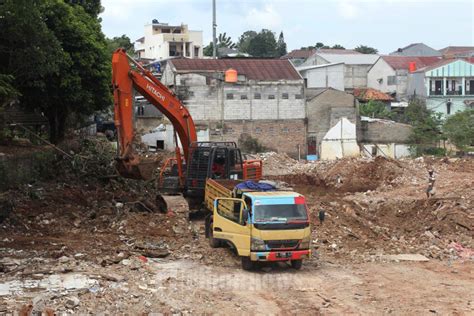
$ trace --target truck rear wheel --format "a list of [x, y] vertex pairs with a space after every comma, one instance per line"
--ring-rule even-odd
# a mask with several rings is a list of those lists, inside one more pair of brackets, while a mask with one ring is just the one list
[[249, 271], [254, 269], [254, 263], [255, 262], [251, 261], [250, 257], [241, 257], [241, 262], [243, 271], [244, 270]]
[[302, 267], [303, 260], [299, 259], [300, 260], [291, 260], [291, 266], [293, 269], [300, 270]]

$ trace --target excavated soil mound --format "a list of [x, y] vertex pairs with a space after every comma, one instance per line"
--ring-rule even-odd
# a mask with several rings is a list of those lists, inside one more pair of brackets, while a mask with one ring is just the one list
[[[338, 191], [351, 192], [357, 192], [361, 191], [374, 190], [382, 184], [394, 183], [395, 179], [404, 174], [404, 168], [400, 162], [382, 157], [379, 156], [374, 159], [367, 160], [361, 159], [344, 159], [338, 161], [323, 175], [327, 185], [336, 187]], [[340, 180], [338, 184], [338, 176]]]

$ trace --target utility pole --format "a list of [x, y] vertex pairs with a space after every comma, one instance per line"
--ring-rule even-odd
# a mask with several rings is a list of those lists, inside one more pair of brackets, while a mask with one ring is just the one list
[[216, 30], [217, 26], [216, 21], [216, 0], [212, 0], [213, 6], [213, 45], [213, 58], [216, 59], [217, 57], [217, 45]]

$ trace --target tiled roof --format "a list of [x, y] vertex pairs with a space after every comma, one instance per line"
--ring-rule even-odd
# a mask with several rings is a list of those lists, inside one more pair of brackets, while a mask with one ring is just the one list
[[371, 100], [380, 101], [390, 101], [394, 99], [388, 95], [387, 94], [375, 89], [369, 88], [363, 88], [357, 89], [356, 87], [353, 92], [354, 96], [358, 99], [362, 101], [367, 101]]
[[417, 68], [422, 68], [435, 63], [441, 60], [441, 57], [432, 56], [428, 57], [417, 57], [403, 56], [390, 55], [386, 56], [381, 56], [381, 58], [391, 66], [394, 70], [401, 69], [409, 69], [410, 62], [415, 62]]
[[300, 80], [302, 79], [288, 59], [252, 59], [248, 58], [242, 59], [235, 58], [229, 59], [188, 59], [180, 58], [171, 60], [170, 62], [175, 68], [177, 72], [223, 72], [231, 68], [235, 69], [237, 73], [245, 75], [248, 79], [255, 80]]
[[449, 46], [439, 50], [443, 55], [454, 55], [467, 53], [472, 52], [474, 52], [474, 46]]
[[283, 59], [305, 58], [304, 59], [308, 58], [316, 52], [316, 50], [314, 49], [295, 49], [280, 58]]

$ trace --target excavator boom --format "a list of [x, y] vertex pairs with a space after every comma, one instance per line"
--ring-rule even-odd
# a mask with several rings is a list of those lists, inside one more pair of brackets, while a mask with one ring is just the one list
[[[114, 106], [115, 124], [117, 131], [119, 154], [117, 158], [117, 169], [122, 176], [137, 179], [151, 179], [155, 164], [145, 159], [138, 154], [135, 148], [138, 138], [134, 125], [133, 88], [137, 91], [170, 120], [183, 148], [184, 160], [188, 158], [190, 144], [197, 141], [197, 136], [194, 123], [189, 112], [173, 92], [164, 85], [147, 70], [126, 54], [125, 49], [118, 49], [113, 53], [112, 62], [112, 81], [114, 92]], [[178, 164], [179, 175], [183, 184], [184, 178], [181, 162], [182, 158], [177, 144], [176, 152]]]

